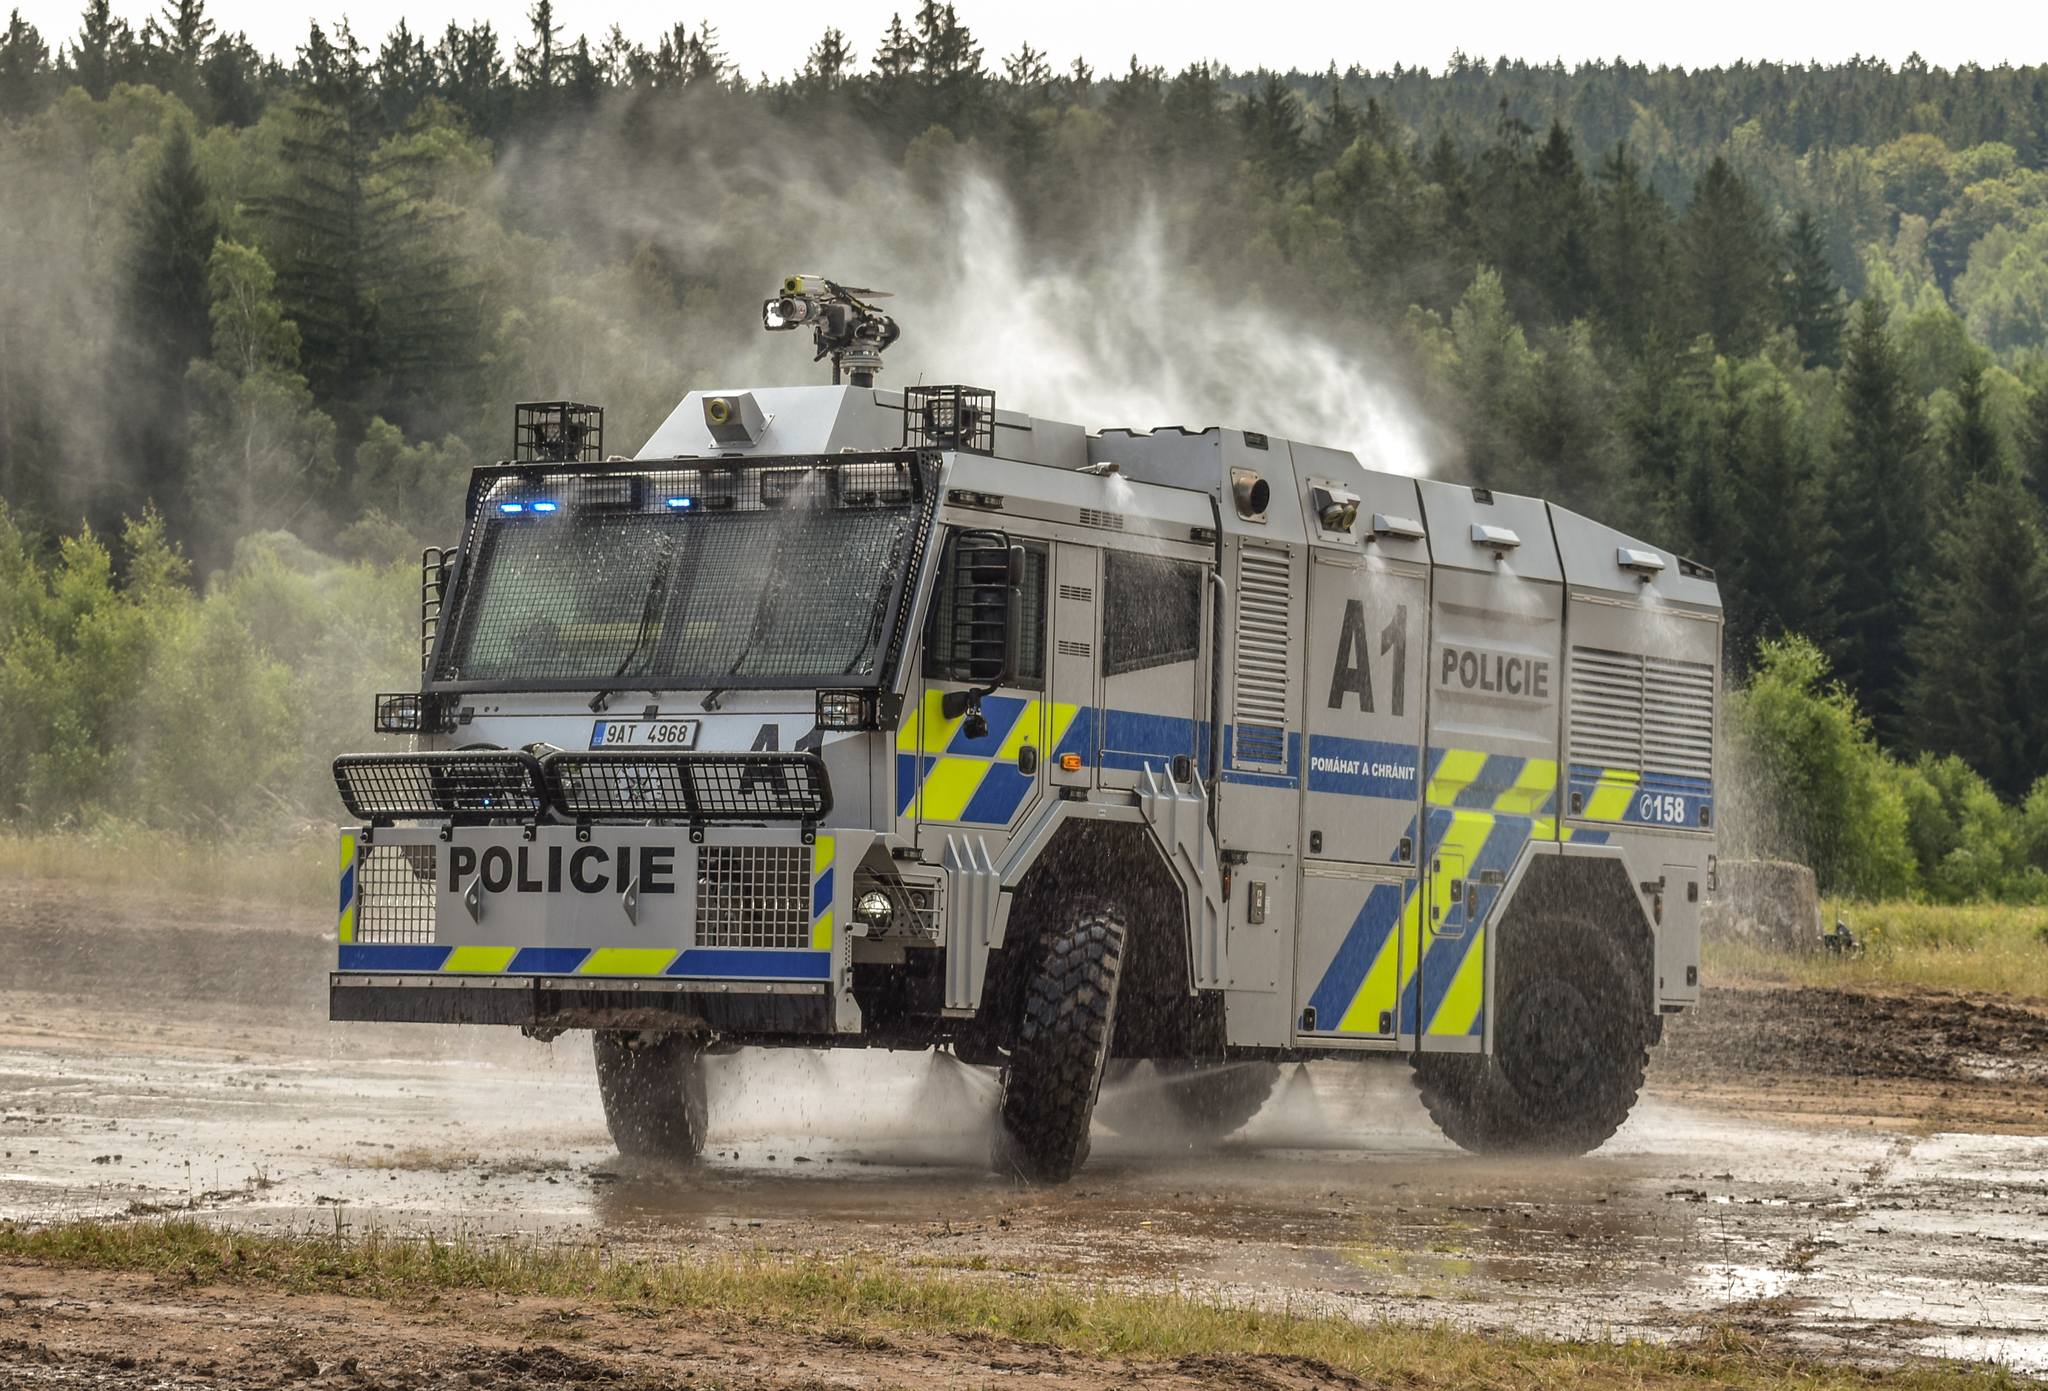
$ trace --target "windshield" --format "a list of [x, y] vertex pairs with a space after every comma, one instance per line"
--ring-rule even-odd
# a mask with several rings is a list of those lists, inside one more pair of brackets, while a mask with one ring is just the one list
[[481, 489], [472, 517], [455, 614], [434, 665], [434, 681], [504, 689], [700, 689], [873, 683], [879, 679], [927, 504], [908, 458], [777, 462], [731, 466], [708, 464], [652, 473], [508, 471]]

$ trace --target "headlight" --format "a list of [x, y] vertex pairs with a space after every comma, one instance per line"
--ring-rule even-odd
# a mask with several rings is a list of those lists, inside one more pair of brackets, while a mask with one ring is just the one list
[[872, 927], [886, 926], [893, 914], [893, 906], [888, 896], [879, 890], [869, 890], [858, 897], [853, 910], [857, 919]]
[[419, 693], [379, 693], [374, 698], [374, 728], [377, 733], [415, 733], [421, 730], [422, 701]]
[[845, 730], [873, 728], [876, 722], [876, 707], [873, 693], [865, 691], [820, 691], [817, 696], [816, 711], [816, 723], [820, 729]]

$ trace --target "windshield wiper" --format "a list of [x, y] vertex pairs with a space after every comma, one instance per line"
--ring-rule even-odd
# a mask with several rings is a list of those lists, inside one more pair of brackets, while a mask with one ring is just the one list
[[[648, 587], [634, 640], [613, 673], [614, 679], [625, 675], [634, 662], [639, 659], [661, 626], [661, 617], [676, 548], [669, 537], [659, 537], [656, 544], [659, 557]], [[590, 708], [594, 713], [601, 712], [608, 703], [611, 692], [602, 690], [591, 699]]]

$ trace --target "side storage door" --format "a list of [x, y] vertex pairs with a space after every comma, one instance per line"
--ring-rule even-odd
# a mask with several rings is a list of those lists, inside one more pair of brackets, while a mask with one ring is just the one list
[[1318, 547], [1308, 568], [1309, 591], [1303, 809], [1303, 881], [1295, 966], [1296, 1036], [1302, 1043], [1393, 1043], [1401, 982], [1412, 971], [1417, 947], [1415, 890], [1419, 855], [1429, 575], [1421, 541], [1398, 542], [1412, 557]]
[[1481, 1051], [1486, 1042], [1498, 906], [1533, 843], [1558, 838], [1558, 752], [1563, 604], [1562, 573], [1545, 506], [1540, 500], [1424, 480], [1418, 482], [1435, 567], [1432, 574], [1427, 753], [1422, 850], [1427, 912], [1411, 991], [1404, 997], [1401, 1028], [1424, 1051]]

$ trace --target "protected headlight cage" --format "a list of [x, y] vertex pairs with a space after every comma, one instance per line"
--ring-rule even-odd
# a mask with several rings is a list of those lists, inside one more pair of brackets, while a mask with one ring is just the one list
[[553, 803], [566, 816], [577, 819], [612, 819], [709, 821], [820, 821], [831, 809], [830, 785], [822, 759], [811, 753], [746, 753], [722, 754], [595, 751], [553, 753], [542, 764]]
[[356, 818], [374, 823], [405, 819], [446, 819], [463, 822], [538, 819], [546, 805], [545, 786], [539, 761], [524, 752], [506, 750], [477, 750], [435, 753], [345, 755], [334, 760], [334, 777], [343, 803]]

